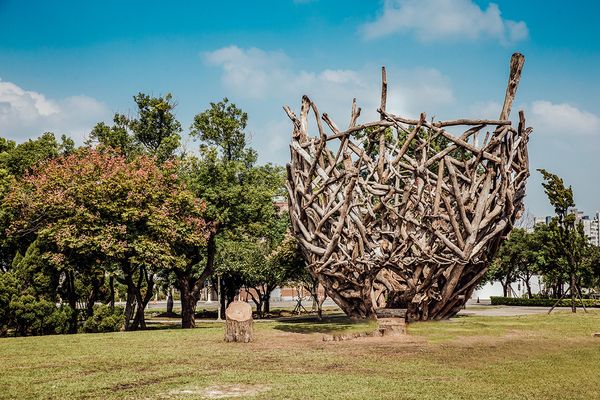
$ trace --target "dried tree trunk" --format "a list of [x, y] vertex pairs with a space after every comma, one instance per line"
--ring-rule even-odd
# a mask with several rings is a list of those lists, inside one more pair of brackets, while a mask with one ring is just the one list
[[240, 342], [247, 343], [252, 341], [253, 327], [252, 308], [248, 303], [237, 301], [230, 303], [226, 310], [225, 339], [226, 342]]

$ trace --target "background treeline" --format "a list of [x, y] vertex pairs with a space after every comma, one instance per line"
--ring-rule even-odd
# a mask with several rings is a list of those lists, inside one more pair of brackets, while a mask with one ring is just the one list
[[[600, 293], [600, 247], [591, 245], [584, 233], [583, 223], [577, 220], [573, 209], [575, 205], [572, 187], [566, 187], [561, 178], [544, 170], [539, 170], [544, 179], [543, 187], [551, 205], [556, 211], [549, 224], [538, 224], [531, 229], [517, 228], [512, 231], [493, 261], [484, 282], [498, 281], [502, 284], [504, 297], [511, 296], [511, 283], [524, 282], [527, 298], [559, 299], [570, 298], [569, 304], [575, 312], [575, 305], [582, 304], [582, 299], [593, 293]], [[534, 276], [539, 277], [545, 288], [541, 293], [533, 293], [531, 283]], [[516, 304], [516, 303], [495, 298], [495, 303]], [[538, 302], [552, 305], [557, 302], [555, 300], [548, 302]], [[562, 301], [560, 305], [565, 305], [567, 301]], [[522, 305], [530, 304], [525, 301]], [[594, 302], [583, 302], [589, 304]]]
[[[138, 111], [133, 117], [116, 113], [112, 125], [97, 123], [81, 148], [65, 135], [58, 141], [51, 132], [20, 144], [0, 137], [0, 336], [12, 333], [20, 335], [142, 329], [146, 327], [144, 310], [157, 291], [172, 296], [174, 288], [180, 294], [182, 328], [194, 327], [196, 304], [205, 285], [219, 279], [224, 294], [222, 308], [243, 287], [259, 289], [254, 298], [260, 314], [269, 310], [269, 294], [277, 286], [290, 281], [310, 282], [294, 242], [287, 233], [288, 215], [274, 207], [274, 197], [284, 195], [284, 171], [278, 166], [257, 164], [257, 152], [249, 146], [246, 134], [247, 114], [226, 99], [197, 114], [189, 130], [188, 149], [182, 146], [182, 128], [174, 113], [172, 96], [152, 97], [141, 93], [133, 97]], [[125, 307], [114, 307], [117, 293], [125, 300]]]
[[[249, 289], [259, 315], [269, 312], [270, 291], [290, 281], [304, 285], [317, 297], [317, 283], [308, 275], [296, 244], [288, 232], [288, 215], [274, 206], [274, 198], [285, 196], [283, 168], [257, 164], [257, 152], [250, 147], [245, 131], [248, 115], [225, 99], [196, 115], [182, 147], [182, 127], [175, 117], [172, 96], [152, 97], [141, 93], [133, 97], [138, 111], [132, 116], [116, 114], [112, 124], [97, 123], [81, 148], [65, 135], [58, 140], [51, 132], [20, 144], [0, 137], [0, 335], [20, 335], [144, 329], [146, 304], [159, 292], [172, 299], [174, 289], [180, 294], [182, 328], [195, 327], [195, 307], [204, 286], [219, 283], [222, 293], [221, 312], [243, 287]], [[575, 206], [571, 189], [557, 176], [542, 170], [544, 187], [556, 214], [551, 224], [536, 226], [532, 232], [515, 228], [492, 263], [486, 279], [501, 282], [507, 296], [510, 284], [523, 279], [531, 298], [531, 277], [540, 274], [548, 290], [541, 295], [554, 298], [570, 296], [573, 307], [576, 299], [600, 288], [600, 249], [589, 245], [570, 208]], [[125, 307], [115, 307], [116, 297], [125, 299]]]

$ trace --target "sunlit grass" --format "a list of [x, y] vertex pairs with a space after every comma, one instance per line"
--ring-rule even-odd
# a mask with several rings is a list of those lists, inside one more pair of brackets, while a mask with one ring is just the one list
[[328, 318], [321, 322], [304, 319], [255, 323], [255, 342], [249, 344], [223, 343], [223, 324], [212, 322], [201, 323], [195, 330], [168, 329], [140, 332], [0, 339], [0, 398], [87, 398], [119, 399], [124, 398], [205, 398], [207, 387], [241, 388], [257, 399], [507, 399], [585, 399], [600, 398], [600, 339], [590, 335], [600, 329], [600, 311], [590, 313], [541, 315], [514, 317], [461, 317], [449, 321], [418, 323], [409, 325], [409, 336], [398, 339], [364, 338], [340, 342], [322, 342], [323, 333], [370, 330], [375, 326], [368, 322], [355, 323], [343, 318]]

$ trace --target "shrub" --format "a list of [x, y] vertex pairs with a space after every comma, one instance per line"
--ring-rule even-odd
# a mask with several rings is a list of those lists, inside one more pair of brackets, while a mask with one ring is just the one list
[[13, 297], [18, 294], [16, 279], [14, 277], [12, 273], [6, 272], [8, 273], [0, 273], [0, 336], [6, 335], [11, 324], [11, 314], [9, 306]]
[[106, 305], [95, 305], [93, 315], [85, 321], [82, 327], [82, 332], [95, 333], [114, 332], [120, 330], [124, 325], [125, 320], [123, 307], [114, 307], [114, 309]]
[[42, 298], [38, 300], [34, 295], [27, 293], [14, 296], [9, 305], [9, 314], [10, 312], [9, 326], [13, 326], [16, 333], [23, 336], [30, 335], [40, 335], [62, 333], [68, 332], [70, 319], [73, 311], [69, 306], [64, 305], [57, 307], [55, 303]]
[[[496, 296], [491, 296], [490, 299], [492, 305], [526, 306], [552, 307], [559, 299], [535, 298], [528, 299], [524, 298], [512, 298]], [[587, 307], [600, 307], [600, 299], [583, 299], [583, 304]], [[563, 298], [557, 306], [564, 307], [571, 307], [571, 298]], [[582, 301], [577, 298], [575, 303], [578, 307], [582, 307]]]

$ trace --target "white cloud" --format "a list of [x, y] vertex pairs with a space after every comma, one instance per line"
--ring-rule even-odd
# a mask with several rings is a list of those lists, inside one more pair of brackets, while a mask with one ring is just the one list
[[[318, 107], [320, 113], [327, 113], [339, 128], [347, 127], [350, 117], [352, 99], [356, 97], [358, 106], [362, 108], [360, 123], [379, 118], [377, 111], [380, 105], [381, 76], [380, 66], [366, 65], [358, 69], [323, 69], [308, 71], [295, 67], [292, 59], [282, 52], [261, 50], [256, 48], [243, 49], [236, 46], [230, 46], [202, 54], [206, 63], [220, 68], [222, 85], [227, 90], [225, 94], [254, 116], [250, 120], [248, 129], [253, 134], [252, 147], [265, 150], [262, 154], [268, 154], [269, 158], [261, 161], [275, 161], [284, 164], [288, 159], [288, 149], [291, 124], [281, 107], [287, 104], [298, 114], [302, 95], [308, 95]], [[389, 67], [387, 76], [388, 84], [388, 94], [387, 111], [407, 117], [416, 117], [424, 110], [430, 117], [455, 103], [453, 92], [448, 78], [434, 68], [397, 69]], [[312, 115], [309, 124], [310, 134], [318, 135]]]
[[96, 122], [110, 118], [110, 113], [106, 105], [90, 97], [81, 95], [58, 99], [51, 99], [38, 92], [26, 90], [13, 83], [0, 80], [0, 135], [6, 137], [20, 141], [28, 138], [37, 136], [46, 131], [52, 131], [58, 135], [65, 133], [80, 141], [91, 129]]
[[237, 93], [253, 98], [261, 99], [270, 96], [269, 90], [273, 90], [272, 83], [277, 82], [286, 86], [291, 83], [287, 81], [289, 58], [283, 52], [269, 52], [256, 48], [242, 49], [236, 46], [229, 46], [210, 52], [204, 53], [203, 57], [208, 64], [219, 66], [223, 69], [222, 82], [225, 87]]
[[373, 39], [399, 33], [409, 32], [414, 34], [419, 41], [426, 42], [463, 39], [474, 40], [487, 37], [498, 40], [503, 44], [513, 43], [528, 38], [528, 30], [526, 24], [522, 21], [515, 21], [503, 19], [499, 8], [495, 3], [490, 3], [485, 10], [481, 8], [471, 0], [385, 0], [382, 13], [374, 21], [364, 24], [361, 28], [362, 35], [368, 39]]
[[[487, 102], [481, 102], [471, 105], [468, 109], [470, 113], [468, 117], [474, 118], [489, 119], [493, 120], [498, 119], [502, 109], [502, 104], [495, 101], [489, 101]], [[514, 106], [511, 113], [512, 115], [514, 112]]]
[[[600, 117], [593, 113], [582, 110], [572, 105], [565, 103], [556, 104], [546, 100], [537, 100], [530, 103], [514, 105], [511, 114], [513, 121], [518, 120], [517, 111], [521, 109], [525, 109], [525, 116], [527, 121], [527, 125], [533, 127], [536, 135], [555, 135], [563, 137], [594, 135], [600, 136]], [[497, 119], [500, 113], [502, 106], [500, 103], [493, 101], [473, 104], [469, 109], [472, 118], [478, 118]]]
[[[221, 82], [234, 96], [256, 100], [276, 100], [282, 104], [297, 105], [302, 95], [306, 94], [314, 100], [321, 112], [328, 112], [342, 126], [349, 117], [352, 99], [356, 98], [359, 106], [363, 108], [363, 118], [374, 118], [379, 105], [380, 87], [380, 77], [379, 68], [374, 66], [365, 66], [360, 70], [325, 69], [318, 71], [309, 71], [294, 69], [292, 61], [285, 53], [274, 51], [266, 51], [255, 48], [243, 49], [236, 46], [231, 46], [202, 54], [208, 64], [220, 67], [222, 71]], [[436, 111], [424, 108], [450, 104], [454, 99], [449, 80], [437, 70], [432, 68], [417, 68], [412, 69], [388, 71], [388, 111], [413, 117], [422, 111]]]
[[534, 127], [535, 132], [539, 134], [551, 134], [567, 136], [576, 135], [600, 135], [600, 116], [587, 111], [581, 110], [576, 107], [566, 103], [555, 104], [549, 101], [541, 100], [532, 102], [530, 109], [530, 120], [529, 124]]

